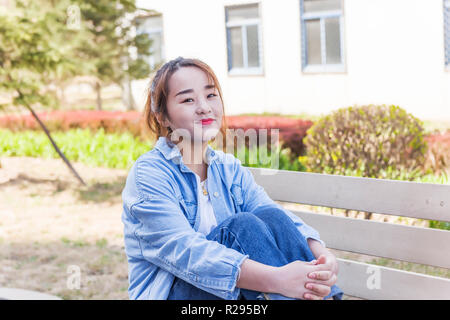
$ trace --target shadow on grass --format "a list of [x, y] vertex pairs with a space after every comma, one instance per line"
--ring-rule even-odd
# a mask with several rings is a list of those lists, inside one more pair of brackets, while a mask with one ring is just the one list
[[[94, 181], [85, 186], [80, 186], [78, 183], [59, 179], [60, 178], [52, 179], [35, 178], [26, 174], [21, 173], [16, 177], [8, 180], [4, 182], [0, 183], [0, 189], [5, 187], [14, 186], [22, 188], [25, 188], [30, 185], [46, 185], [50, 184], [52, 187], [51, 195], [56, 195], [57, 193], [71, 189], [77, 194], [78, 192], [78, 200], [85, 202], [104, 202], [112, 200], [121, 195], [121, 193], [125, 185], [126, 180], [125, 176], [117, 178], [113, 181], [103, 182]], [[39, 192], [35, 194], [35, 196], [40, 194]]]
[[66, 190], [71, 187], [71, 182], [58, 179], [49, 179], [35, 178], [30, 176], [26, 174], [20, 173], [16, 177], [4, 182], [0, 183], [0, 188], [4, 187], [13, 186], [25, 186], [28, 184], [49, 184], [54, 185], [55, 189], [54, 193]]
[[76, 189], [80, 201], [91, 202], [91, 201], [98, 202], [104, 202], [109, 201], [117, 197], [121, 196], [122, 191], [125, 185], [126, 177], [121, 177], [111, 182], [95, 182], [90, 184], [86, 187]]

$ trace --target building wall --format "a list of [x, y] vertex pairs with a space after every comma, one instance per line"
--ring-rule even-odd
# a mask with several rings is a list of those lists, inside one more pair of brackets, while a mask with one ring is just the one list
[[[225, 17], [224, 6], [233, 4], [254, 3], [256, 1], [232, 0], [153, 0], [137, 2], [140, 7], [158, 10], [163, 14], [163, 23], [166, 61], [180, 56], [198, 58], [209, 64], [216, 73], [222, 86], [227, 114], [274, 112], [285, 114], [307, 113], [314, 114], [324, 114], [341, 107], [358, 104], [397, 104], [421, 119], [450, 119], [450, 71], [445, 69], [444, 50], [443, 4], [441, 0], [344, 0], [344, 49], [345, 71], [338, 73], [302, 73], [301, 63], [300, 0], [259, 0], [261, 8], [262, 51], [263, 75], [229, 75], [227, 69], [227, 57]], [[133, 81], [133, 91], [139, 106], [144, 105], [148, 80]]]

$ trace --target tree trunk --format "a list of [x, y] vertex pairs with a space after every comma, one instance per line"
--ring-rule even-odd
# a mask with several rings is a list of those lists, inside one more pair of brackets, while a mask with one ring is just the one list
[[[61, 151], [54, 141], [45, 125], [42, 122], [34, 111], [30, 106], [25, 104], [25, 107], [31, 112], [33, 116], [40, 125], [41, 127], [44, 131], [51, 142], [54, 148], [59, 155], [75, 176], [80, 182], [82, 185], [86, 186], [86, 184], [83, 180], [79, 175], [75, 169], [74, 169], [69, 161]], [[20, 92], [19, 90], [19, 94], [22, 95]]]
[[135, 110], [136, 108], [135, 102], [132, 93], [132, 88], [130, 79], [127, 79], [128, 93], [128, 102], [129, 102], [128, 106], [128, 110]]
[[136, 104], [133, 97], [132, 92], [131, 83], [128, 78], [127, 76], [121, 83], [121, 87], [122, 91], [121, 95], [122, 101], [127, 110], [136, 110]]
[[99, 81], [97, 81], [95, 85], [96, 92], [97, 96], [97, 110], [102, 110], [102, 105], [101, 90], [101, 86]]

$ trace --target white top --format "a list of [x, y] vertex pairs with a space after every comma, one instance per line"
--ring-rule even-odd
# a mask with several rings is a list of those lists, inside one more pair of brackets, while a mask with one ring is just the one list
[[198, 211], [200, 215], [200, 224], [198, 230], [198, 232], [202, 233], [206, 235], [210, 233], [210, 232], [217, 224], [212, 204], [209, 197], [209, 194], [205, 196], [203, 193], [203, 186], [206, 190], [206, 183], [207, 179], [200, 183], [200, 176], [196, 175], [198, 186], [199, 186], [198, 191], [198, 204], [199, 208]]

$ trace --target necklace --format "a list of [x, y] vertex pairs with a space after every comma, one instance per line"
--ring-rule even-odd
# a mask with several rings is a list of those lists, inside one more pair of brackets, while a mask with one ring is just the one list
[[202, 186], [203, 193], [206, 197], [208, 195], [208, 191], [206, 189], [204, 185], [200, 185]]

